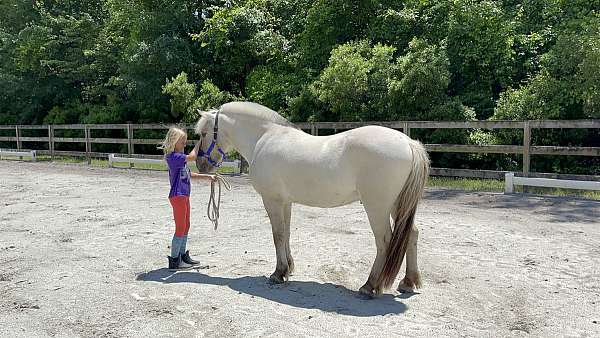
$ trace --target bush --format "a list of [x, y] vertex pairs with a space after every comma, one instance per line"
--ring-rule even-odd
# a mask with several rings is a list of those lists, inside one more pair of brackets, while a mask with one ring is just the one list
[[227, 102], [241, 99], [225, 91], [221, 91], [218, 87], [209, 80], [204, 80], [199, 91], [196, 85], [188, 82], [186, 73], [182, 72], [176, 77], [170, 80], [163, 86], [163, 93], [171, 95], [171, 111], [173, 116], [179, 118], [188, 123], [197, 121], [200, 116], [198, 110], [206, 110], [218, 107]]

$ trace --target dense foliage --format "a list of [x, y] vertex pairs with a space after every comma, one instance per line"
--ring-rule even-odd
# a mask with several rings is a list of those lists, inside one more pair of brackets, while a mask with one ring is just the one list
[[[600, 0], [408, 0], [404, 1], [374, 0], [104, 0], [34, 1], [4, 0], [0, 4], [0, 124], [158, 122], [193, 121], [197, 116], [197, 109], [207, 109], [231, 100], [250, 100], [267, 105], [294, 121], [451, 120], [494, 119], [573, 119], [600, 118]], [[495, 143], [502, 144], [519, 143], [519, 133], [467, 130], [415, 134], [428, 142]], [[534, 144], [600, 146], [598, 131], [540, 131], [534, 135]], [[512, 169], [520, 161], [506, 157], [456, 156], [436, 157], [437, 164]], [[558, 159], [537, 160], [535, 170], [599, 173], [598, 159]]]

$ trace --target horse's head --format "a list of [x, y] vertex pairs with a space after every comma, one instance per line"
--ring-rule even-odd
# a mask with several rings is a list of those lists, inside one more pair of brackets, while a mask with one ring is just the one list
[[200, 112], [201, 116], [196, 125], [195, 132], [199, 135], [198, 154], [196, 161], [197, 167], [201, 173], [215, 173], [219, 164], [224, 160], [224, 151], [222, 147], [225, 140], [222, 131], [218, 129], [218, 122], [217, 124], [217, 128], [215, 128], [215, 122], [217, 118], [217, 109], [205, 112]]
[[[224, 154], [234, 149], [247, 159], [253, 156], [255, 145], [264, 133], [275, 124], [295, 128], [291, 123], [274, 111], [261, 105], [250, 102], [230, 102], [222, 105], [218, 110], [212, 110], [200, 113], [200, 118], [196, 124], [195, 131], [200, 137], [199, 146], [199, 156], [196, 161], [198, 169], [202, 172], [214, 172], [219, 163], [223, 160]], [[218, 126], [215, 134], [215, 124]]]

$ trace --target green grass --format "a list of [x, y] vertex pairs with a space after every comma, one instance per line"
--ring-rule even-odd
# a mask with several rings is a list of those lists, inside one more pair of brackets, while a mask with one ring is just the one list
[[502, 192], [504, 189], [504, 182], [500, 180], [490, 179], [455, 178], [453, 177], [430, 177], [428, 181], [428, 187], [448, 188], [460, 190], [479, 191]]
[[[540, 195], [548, 195], [566, 197], [575, 197], [588, 199], [595, 200], [600, 200], [600, 191], [582, 190], [556, 188], [555, 188], [529, 187], [527, 192], [531, 194]], [[522, 192], [524, 188], [519, 186], [514, 190], [517, 192]]]
[[[42, 161], [49, 162], [51, 161], [59, 163], [76, 164], [84, 164], [88, 162], [85, 157], [61, 156], [54, 156], [54, 160], [51, 159], [51, 156], [47, 155], [37, 155], [37, 161]], [[91, 166], [96, 167], [108, 167], [108, 160], [98, 159], [92, 158], [91, 162]]]

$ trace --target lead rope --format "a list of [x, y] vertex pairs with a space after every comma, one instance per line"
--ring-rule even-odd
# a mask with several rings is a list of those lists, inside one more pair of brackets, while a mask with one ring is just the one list
[[[215, 230], [217, 230], [218, 224], [220, 204], [221, 202], [221, 190], [222, 184], [227, 190], [231, 190], [230, 183], [223, 176], [219, 174], [215, 174], [216, 180], [211, 180], [211, 193], [209, 199], [207, 210], [207, 215], [209, 219], [213, 224]], [[215, 199], [215, 183], [218, 183], [218, 199]]]

